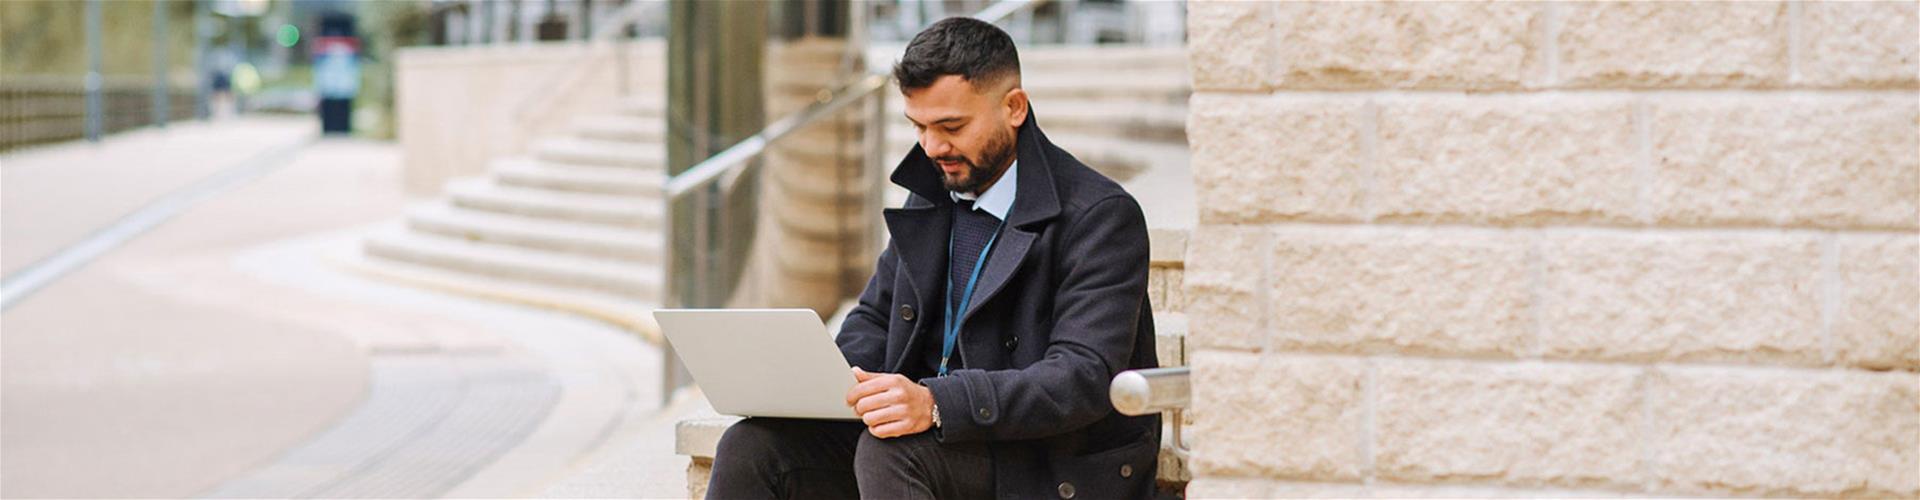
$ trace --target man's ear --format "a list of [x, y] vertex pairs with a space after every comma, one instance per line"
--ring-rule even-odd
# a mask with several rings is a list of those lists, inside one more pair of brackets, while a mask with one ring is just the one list
[[1023, 126], [1029, 114], [1029, 100], [1028, 95], [1022, 88], [1014, 87], [1007, 92], [1003, 99], [1002, 105], [1007, 117], [1007, 123], [1016, 128]]

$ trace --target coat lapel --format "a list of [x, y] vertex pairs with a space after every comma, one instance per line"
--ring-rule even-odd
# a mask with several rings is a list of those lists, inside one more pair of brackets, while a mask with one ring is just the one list
[[999, 293], [1022, 264], [1039, 233], [1037, 229], [1059, 213], [1059, 200], [1048, 155], [1051, 146], [1040, 129], [1030, 109], [1027, 124], [1020, 129], [1017, 141], [1018, 158], [1021, 162], [1018, 189], [1013, 207], [1009, 214], [1008, 227], [990, 256], [970, 303], [961, 317], [963, 323]]
[[890, 180], [913, 193], [904, 207], [883, 210], [894, 249], [911, 289], [914, 302], [910, 304], [918, 311], [918, 318], [906, 342], [901, 345], [903, 352], [895, 354], [890, 370], [897, 373], [923, 349], [924, 332], [938, 329], [927, 327], [939, 323], [940, 300], [946, 296], [943, 288], [947, 257], [946, 244], [952, 221], [951, 204], [938, 177], [922, 149], [917, 144], [894, 170]]
[[[892, 172], [890, 180], [919, 198], [910, 198], [905, 207], [885, 210], [884, 214], [896, 253], [903, 264], [917, 302], [915, 306], [927, 320], [916, 326], [902, 353], [895, 357], [893, 371], [898, 372], [923, 346], [923, 332], [937, 329], [922, 328], [923, 324], [939, 324], [933, 311], [939, 311], [946, 294], [944, 277], [948, 260], [947, 243], [951, 228], [953, 204], [934, 167], [920, 146], [916, 145]], [[971, 302], [961, 316], [962, 324], [1001, 291], [1023, 262], [1045, 223], [1058, 215], [1060, 208], [1048, 154], [1053, 147], [1040, 130], [1036, 118], [1030, 110], [1028, 121], [1017, 134], [1017, 157], [1021, 163], [1018, 189], [1005, 232], [990, 255]]]

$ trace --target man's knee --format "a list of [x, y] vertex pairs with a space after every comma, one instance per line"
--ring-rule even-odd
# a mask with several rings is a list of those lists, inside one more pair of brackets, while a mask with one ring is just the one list
[[863, 428], [855, 424], [772, 418], [748, 418], [735, 423], [724, 432], [716, 448], [708, 497], [721, 498], [847, 498], [857, 496], [855, 478], [849, 469], [855, 444], [853, 432]]
[[854, 459], [856, 476], [861, 484], [871, 484], [875, 482], [896, 483], [906, 479], [919, 479], [913, 468], [915, 462], [911, 456], [911, 449], [920, 445], [917, 441], [924, 438], [919, 435], [884, 439], [863, 432], [857, 447]]
[[732, 461], [766, 464], [789, 462], [786, 466], [845, 470], [850, 464], [855, 445], [854, 432], [864, 434], [863, 427], [857, 423], [849, 424], [834, 422], [773, 418], [748, 418], [735, 423], [724, 432], [716, 447], [715, 464]]
[[715, 457], [716, 461], [771, 459], [777, 455], [776, 451], [782, 448], [778, 442], [787, 434], [782, 432], [770, 420], [748, 418], [735, 423], [724, 432], [716, 447]]

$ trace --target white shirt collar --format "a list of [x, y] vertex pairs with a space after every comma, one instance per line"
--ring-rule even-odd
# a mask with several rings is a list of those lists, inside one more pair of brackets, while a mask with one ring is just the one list
[[1005, 173], [985, 192], [977, 196], [971, 193], [949, 192], [951, 199], [957, 202], [962, 199], [975, 201], [974, 209], [983, 210], [1001, 220], [1006, 220], [1016, 197], [1017, 187], [1017, 169], [1018, 163], [1016, 159], [1009, 166]]

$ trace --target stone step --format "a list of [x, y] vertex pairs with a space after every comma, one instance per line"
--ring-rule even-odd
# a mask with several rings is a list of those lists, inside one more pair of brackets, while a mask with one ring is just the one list
[[[1036, 104], [1067, 100], [1095, 100], [1122, 107], [1136, 106], [1142, 103], [1185, 104], [1191, 93], [1189, 77], [1184, 73], [1129, 73], [1123, 74], [1101, 73], [1052, 73], [1034, 74], [1030, 72], [1023, 75], [1022, 86]], [[896, 87], [886, 90], [889, 111], [904, 109], [904, 98]]]
[[1140, 74], [1127, 76], [1101, 75], [1097, 77], [1079, 75], [1023, 79], [1023, 87], [1035, 102], [1043, 102], [1066, 100], [1103, 100], [1118, 105], [1128, 106], [1143, 103], [1183, 104], [1188, 101], [1191, 91], [1187, 76], [1183, 74], [1174, 75], [1160, 74]]
[[607, 259], [602, 259], [449, 238], [433, 234], [414, 232], [397, 226], [375, 232], [366, 239], [363, 248], [368, 256], [508, 280], [598, 291], [649, 302], [657, 302], [660, 292], [660, 272], [658, 267]]
[[663, 172], [666, 154], [665, 147], [659, 144], [641, 144], [574, 137], [543, 139], [533, 147], [535, 158], [547, 163], [588, 166], [628, 168]]
[[1086, 70], [1112, 72], [1174, 72], [1184, 74], [1189, 71], [1187, 47], [1178, 45], [1166, 46], [1119, 45], [1084, 46], [1079, 45], [1031, 45], [1020, 47], [1019, 56], [1023, 70], [1032, 74], [1041, 74], [1057, 72], [1077, 72]]
[[620, 260], [638, 264], [658, 266], [661, 256], [662, 239], [656, 232], [508, 215], [464, 209], [445, 204], [437, 203], [411, 210], [407, 217], [407, 226], [415, 231], [436, 234], [456, 239]]
[[665, 91], [663, 90], [654, 95], [636, 96], [622, 99], [615, 103], [613, 108], [616, 112], [630, 117], [660, 119], [664, 119], [666, 112]]
[[1142, 102], [1119, 106], [1106, 102], [1082, 100], [1036, 101], [1033, 107], [1034, 113], [1050, 133], [1059, 132], [1117, 137], [1173, 143], [1185, 144], [1188, 109], [1186, 103]]
[[613, 115], [595, 115], [576, 118], [572, 124], [573, 133], [582, 138], [663, 146], [666, 124], [662, 118], [615, 114]]
[[645, 229], [659, 228], [664, 207], [658, 199], [577, 192], [553, 191], [507, 186], [484, 179], [464, 179], [449, 183], [447, 189], [453, 205], [470, 209], [529, 217]]
[[[1050, 137], [1079, 135], [1124, 138], [1132, 141], [1149, 142], [1185, 146], [1188, 108], [1184, 103], [1156, 103], [1150, 102], [1132, 103], [1124, 106], [1092, 100], [1062, 100], [1058, 101], [1034, 101], [1034, 113]], [[918, 133], [909, 122], [895, 114], [889, 113], [887, 133], [891, 141], [904, 137], [910, 139], [916, 138]]]
[[624, 195], [659, 200], [665, 178], [663, 173], [651, 170], [617, 169], [544, 163], [529, 157], [515, 157], [495, 160], [491, 171], [497, 182], [506, 186], [549, 190]]
[[[1137, 140], [1127, 137], [1048, 131], [1049, 139], [1091, 167], [1120, 182], [1124, 182], [1149, 169], [1167, 166], [1184, 168], [1190, 154], [1185, 143]], [[888, 158], [901, 158], [917, 144], [913, 130], [895, 127], [889, 130], [887, 143], [885, 150]]]
[[[1120, 103], [1105, 99], [1063, 99], [1045, 100], [1035, 97], [1033, 108], [1035, 115], [1050, 135], [1070, 134], [1099, 135], [1182, 145], [1186, 145], [1186, 125], [1189, 109], [1185, 102], [1140, 101]], [[911, 137], [917, 134], [911, 123], [892, 111], [904, 109], [904, 102], [890, 103], [887, 125], [890, 136], [904, 135]]]

